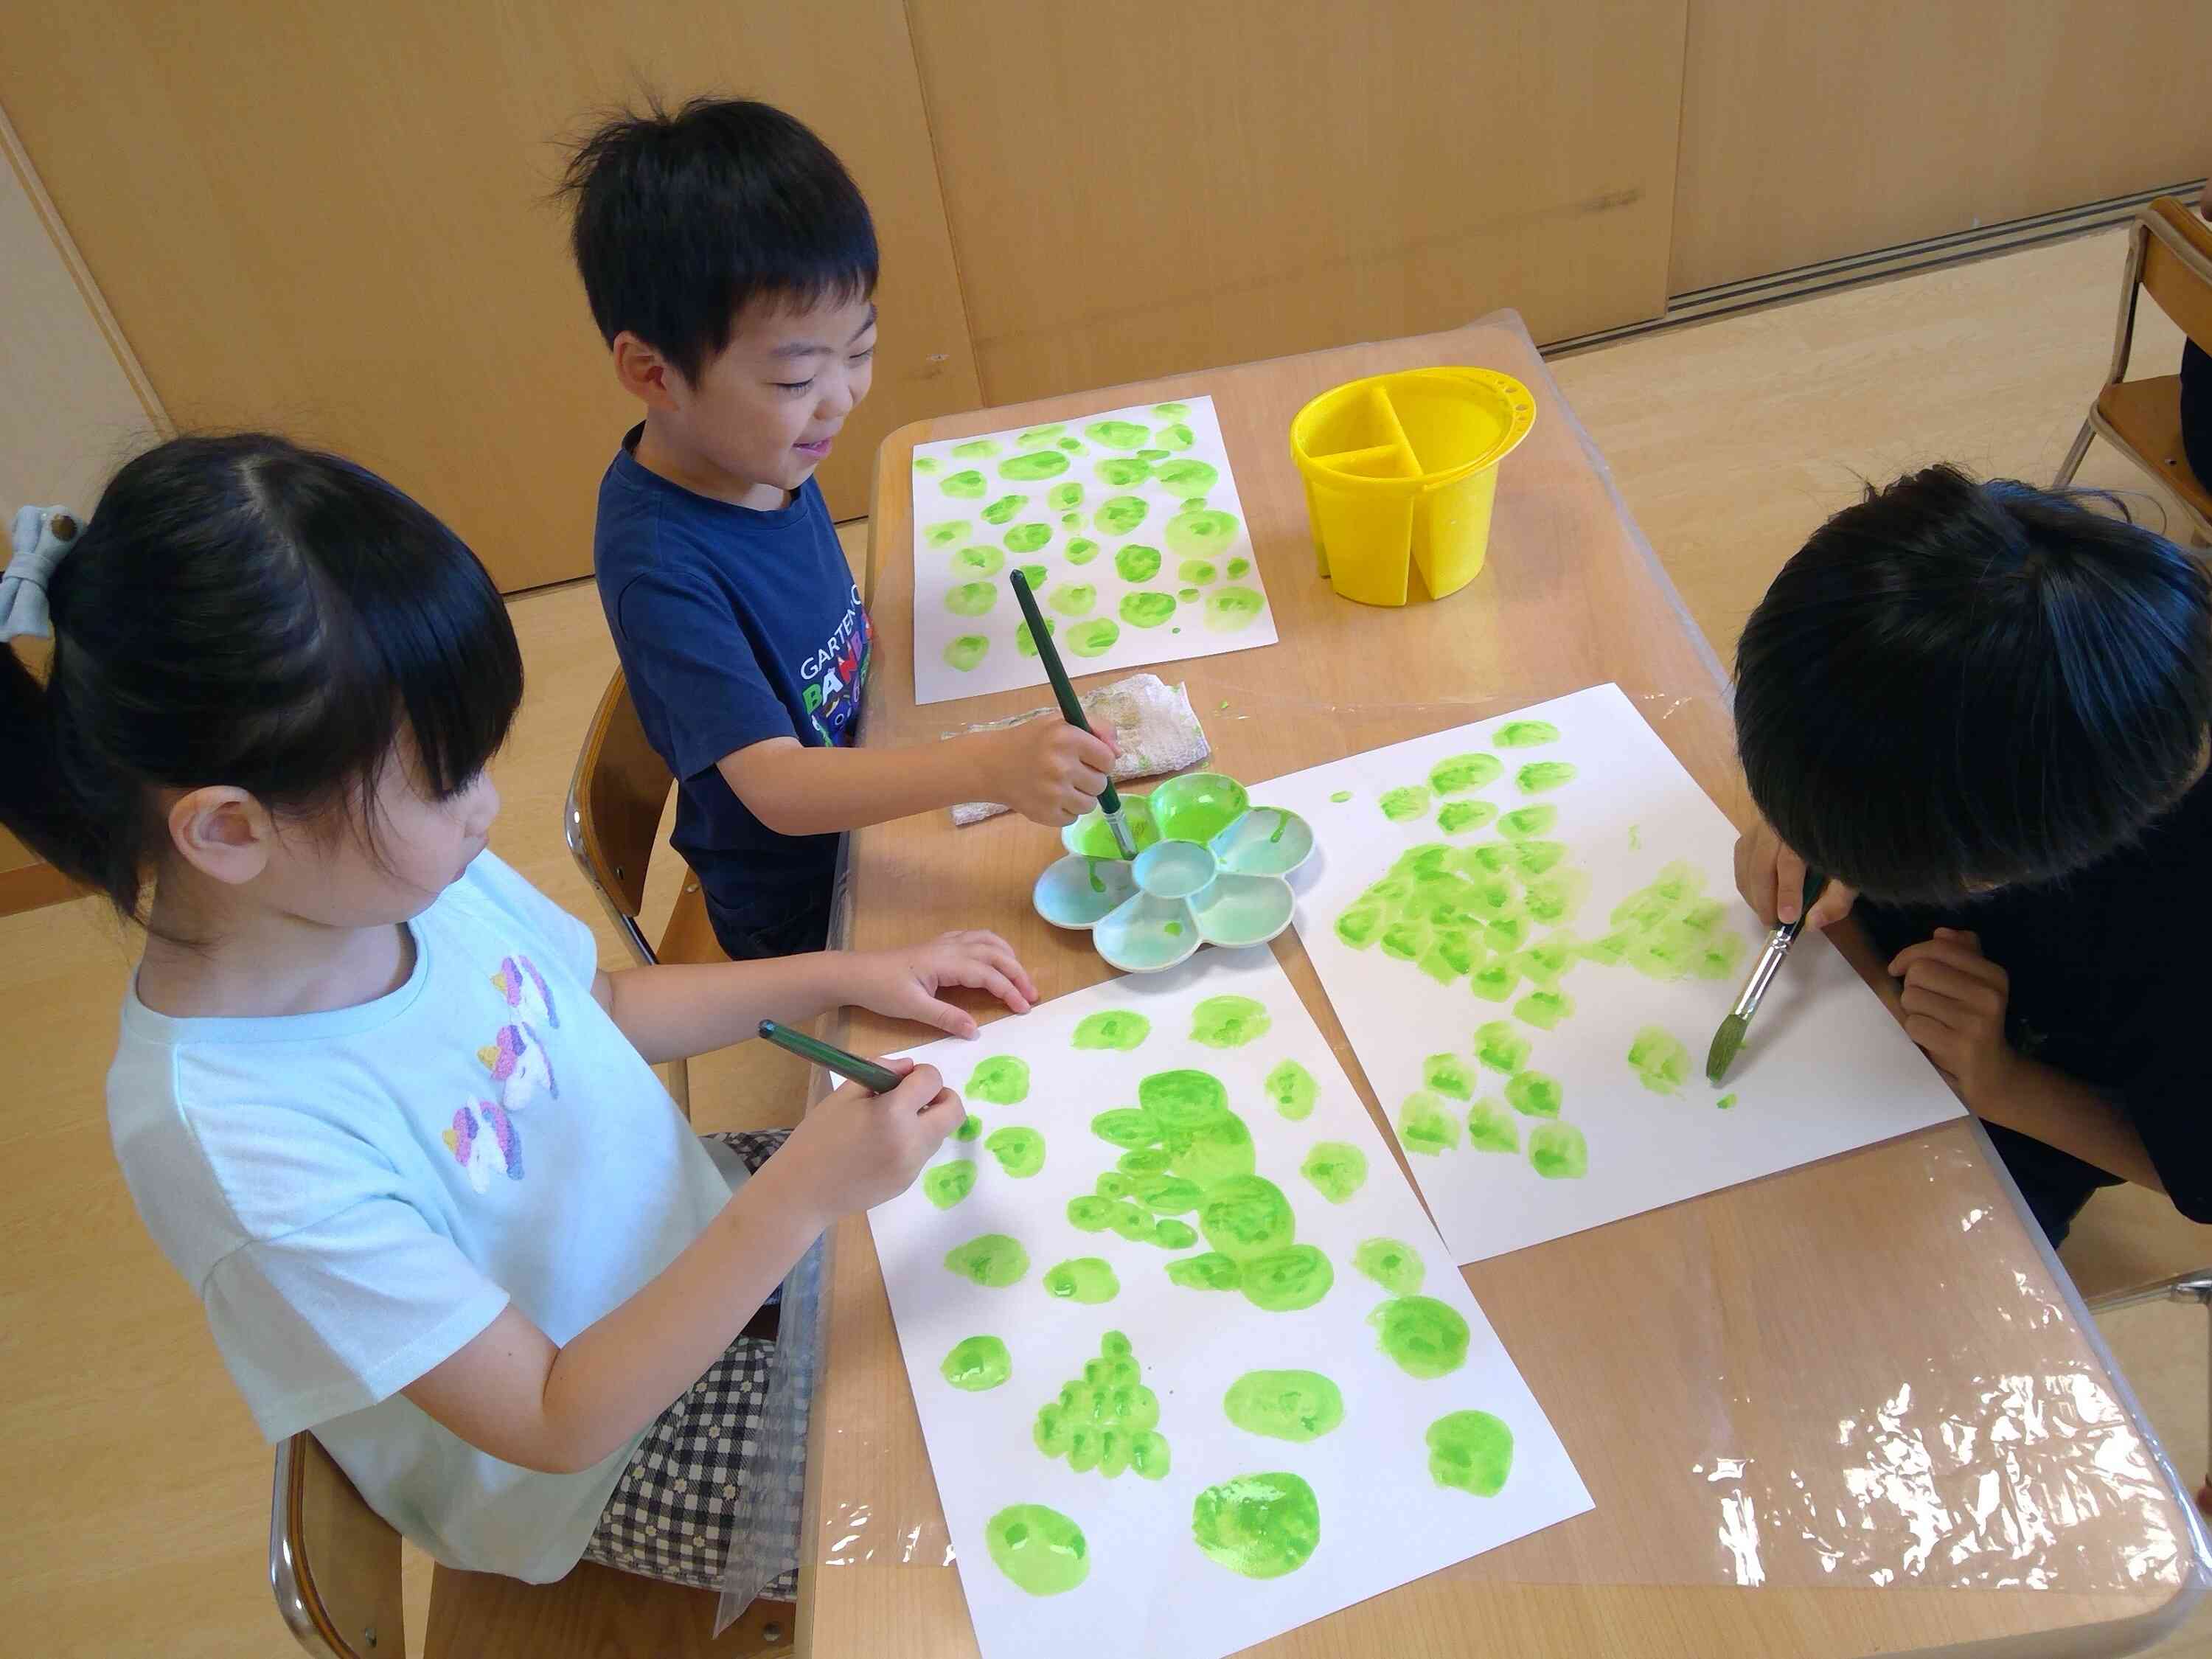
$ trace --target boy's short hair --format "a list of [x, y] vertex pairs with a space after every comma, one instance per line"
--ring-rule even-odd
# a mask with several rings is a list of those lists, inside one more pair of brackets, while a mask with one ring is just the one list
[[654, 102], [643, 115], [623, 112], [578, 144], [566, 169], [562, 192], [573, 199], [572, 247], [596, 323], [609, 345], [626, 330], [648, 343], [690, 381], [728, 344], [741, 307], [763, 298], [804, 307], [833, 297], [842, 302], [872, 295], [878, 276], [878, 252], [870, 211], [845, 167], [809, 128], [783, 112], [760, 102], [698, 98], [670, 114]]
[[1785, 566], [1748, 622], [1737, 651], [1735, 713], [1739, 748], [1753, 799], [1778, 834], [1813, 866], [1881, 902], [1952, 906], [1990, 886], [2054, 879], [2126, 845], [2185, 792], [2203, 767], [2212, 713], [2212, 585], [2202, 563], [2160, 536], [2064, 495], [2008, 480], [1979, 483], [1948, 465], [1905, 477], [1831, 518]]

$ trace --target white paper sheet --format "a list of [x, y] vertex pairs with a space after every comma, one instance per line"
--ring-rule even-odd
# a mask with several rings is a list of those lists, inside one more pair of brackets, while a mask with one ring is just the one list
[[[1214, 1659], [1588, 1509], [1591, 1504], [1562, 1446], [1470, 1296], [1364, 1109], [1268, 951], [1205, 953], [1171, 973], [1115, 980], [988, 1027], [978, 1042], [945, 1041], [914, 1052], [963, 1089], [985, 1127], [976, 1142], [949, 1144], [933, 1165], [973, 1161], [977, 1171], [969, 1195], [940, 1210], [926, 1195], [931, 1176], [870, 1218], [971, 1615], [986, 1659], [1109, 1652]], [[1262, 1311], [1236, 1290], [1190, 1289], [1170, 1281], [1168, 1264], [1206, 1254], [1218, 1229], [1179, 1251], [1071, 1224], [1066, 1211], [1125, 1151], [1091, 1132], [1094, 1115], [1139, 1103], [1140, 1079], [1185, 1068], [1210, 1073], [1250, 1133], [1257, 1173], [1290, 1200], [1297, 1245], [1318, 1248], [1334, 1274], [1326, 1295], [1302, 1310]], [[1032, 1437], [1040, 1411], [1100, 1352], [1107, 1332], [1124, 1333], [1156, 1398], [1171, 1464], [1164, 1480], [1081, 1472], [1041, 1452]], [[1304, 1564], [1272, 1577], [1252, 1577], [1219, 1564], [1195, 1541], [1194, 1512], [1204, 1491], [1241, 1476], [1281, 1472], [1307, 1482], [1318, 1505], [1318, 1541]], [[1370, 1238], [1401, 1241], [1425, 1268], [1418, 1294], [1449, 1307], [1470, 1332], [1465, 1363], [1441, 1376], [1415, 1377], [1383, 1353], [1369, 1317], [1384, 1304], [1413, 1309], [1354, 1267], [1358, 1245]], [[1043, 1595], [1022, 1589], [997, 1565], [984, 1540], [992, 1517], [1018, 1504], [1043, 1504], [1081, 1528], [1089, 1569], [1079, 1586]], [[1224, 1395], [1248, 1371], [1316, 1371], [1340, 1391], [1341, 1423], [1297, 1444], [1232, 1425]], [[1493, 1496], [1437, 1484], [1425, 1437], [1437, 1419], [1468, 1410], [1491, 1413], [1512, 1433], [1510, 1473]], [[989, 1233], [1021, 1241], [1028, 1268], [1003, 1289], [976, 1285], [944, 1265], [948, 1251]], [[1191, 1038], [1200, 1005], [1220, 996], [1246, 997], [1265, 1007], [1271, 1026], [1243, 1047], [1211, 1048]], [[939, 1372], [955, 1344], [987, 1334], [1006, 1343], [1012, 1376], [995, 1388], [963, 1392]], [[1340, 1204], [1326, 1200], [1300, 1168], [1322, 1141], [1354, 1146], [1366, 1165], [1365, 1182]], [[1097, 1306], [1054, 1297], [1044, 1288], [1049, 1269], [1071, 1257], [1103, 1259], [1120, 1282], [1119, 1295]], [[1074, 1046], [1080, 1021], [1114, 1009], [1142, 1015], [1150, 1032], [1133, 1049]], [[1041, 1173], [1016, 1179], [1002, 1168], [989, 1136], [1019, 1127], [1041, 1132], [1047, 1149]], [[970, 1085], [978, 1067], [1002, 1055], [1030, 1066], [1027, 1097], [1000, 1105]], [[1314, 1079], [1310, 1115], [1293, 1120], [1277, 1109], [1267, 1079], [1291, 1060]]]
[[[1456, 1260], [1471, 1263], [1959, 1116], [1961, 1109], [1916, 1048], [1825, 939], [1801, 938], [1770, 989], [1723, 1089], [1706, 1084], [1705, 1060], [1765, 937], [1733, 885], [1734, 830], [1616, 687], [1608, 685], [1251, 787], [1255, 802], [1302, 812], [1316, 828], [1321, 854], [1297, 875], [1295, 925]], [[1453, 871], [1489, 875], [1486, 857], [1506, 861], [1506, 923], [1538, 899], [1528, 942], [1571, 941], [1556, 985], [1572, 1009], [1545, 1030], [1559, 1006], [1521, 1000], [1541, 985], [1524, 976], [1503, 1002], [1475, 995], [1475, 973], [1491, 968], [1498, 991], [1516, 959], [1478, 925], [1474, 966], [1393, 957], [1382, 939], [1354, 950], [1338, 931], [1342, 918], [1354, 939], [1397, 911], [1392, 895], [1364, 906], [1361, 896], [1413, 848], [1441, 843], [1454, 848]], [[1497, 777], [1446, 794], [1431, 783], [1432, 769], [1471, 754], [1495, 757]], [[1525, 1042], [1526, 1084], [1476, 1057], [1486, 1024], [1502, 1028], [1501, 1061]], [[1617, 917], [1615, 908], [1659, 883], [1672, 866], [1689, 878], [1634, 916]], [[1516, 843], [1514, 811], [1549, 808], [1557, 821]], [[1417, 918], [1391, 945], [1425, 954], [1437, 949], [1433, 917], [1425, 941]], [[1529, 876], [1514, 860], [1515, 846], [1534, 847], [1533, 863], [1559, 862]], [[1537, 726], [1556, 727], [1557, 739], [1510, 747], [1501, 737], [1542, 735]], [[1520, 769], [1565, 763], [1572, 776], [1533, 773], [1523, 788]], [[1475, 1146], [1474, 1106], [1487, 1103], [1480, 1124], [1495, 1151]], [[1576, 1134], [1586, 1150], [1586, 1174], [1571, 1172]], [[1407, 1102], [1425, 1093], [1409, 1137]], [[1553, 1175], [1537, 1172], [1539, 1145]]]
[[921, 705], [1048, 682], [1037, 657], [1023, 651], [1022, 617], [1006, 572], [1024, 566], [1071, 677], [1268, 646], [1278, 635], [1212, 398], [1202, 397], [1107, 410], [1060, 423], [918, 446], [914, 462], [915, 701]]

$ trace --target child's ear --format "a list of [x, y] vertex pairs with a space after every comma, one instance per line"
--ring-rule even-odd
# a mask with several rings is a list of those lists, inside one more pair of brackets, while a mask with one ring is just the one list
[[686, 389], [682, 376], [655, 349], [629, 331], [617, 334], [611, 348], [616, 374], [623, 388], [649, 408], [674, 413], [680, 406], [680, 393]]
[[167, 809], [167, 820], [172, 846], [193, 866], [225, 884], [242, 885], [256, 878], [267, 866], [274, 845], [274, 825], [265, 808], [248, 793], [228, 786], [215, 786], [189, 791], [179, 796]]

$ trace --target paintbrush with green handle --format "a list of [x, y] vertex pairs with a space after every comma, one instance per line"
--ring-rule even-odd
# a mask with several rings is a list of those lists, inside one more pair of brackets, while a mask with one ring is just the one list
[[902, 1082], [902, 1074], [805, 1034], [788, 1030], [775, 1022], [763, 1020], [758, 1025], [759, 1035], [769, 1042], [819, 1066], [836, 1075], [858, 1083], [876, 1095], [887, 1094]]
[[1776, 927], [1728, 1017], [1722, 1022], [1709, 1051], [1705, 1075], [1717, 1087], [1723, 1079], [1745, 1041], [1752, 1018], [1827, 882], [1826, 877], [1808, 867], [1805, 875], [1799, 920]]
[[[1091, 729], [1025, 576], [1018, 568], [1009, 574], [1009, 580], [1025, 619], [1033, 642], [1067, 723], [1086, 732]], [[1099, 806], [1122, 858], [1134, 859], [1138, 848], [1127, 827], [1119, 794], [1109, 777], [1098, 798]]]

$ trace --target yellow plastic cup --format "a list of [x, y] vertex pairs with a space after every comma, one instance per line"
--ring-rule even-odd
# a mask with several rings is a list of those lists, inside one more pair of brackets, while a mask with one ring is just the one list
[[1291, 422], [1291, 447], [1304, 481], [1321, 573], [1340, 597], [1375, 605], [1403, 605], [1416, 568], [1429, 597], [1440, 599], [1467, 584], [1484, 565], [1499, 464], [1527, 434], [1536, 415], [1533, 396], [1522, 383], [1501, 373], [1481, 368], [1440, 367], [1376, 375], [1339, 386], [1309, 402]]

